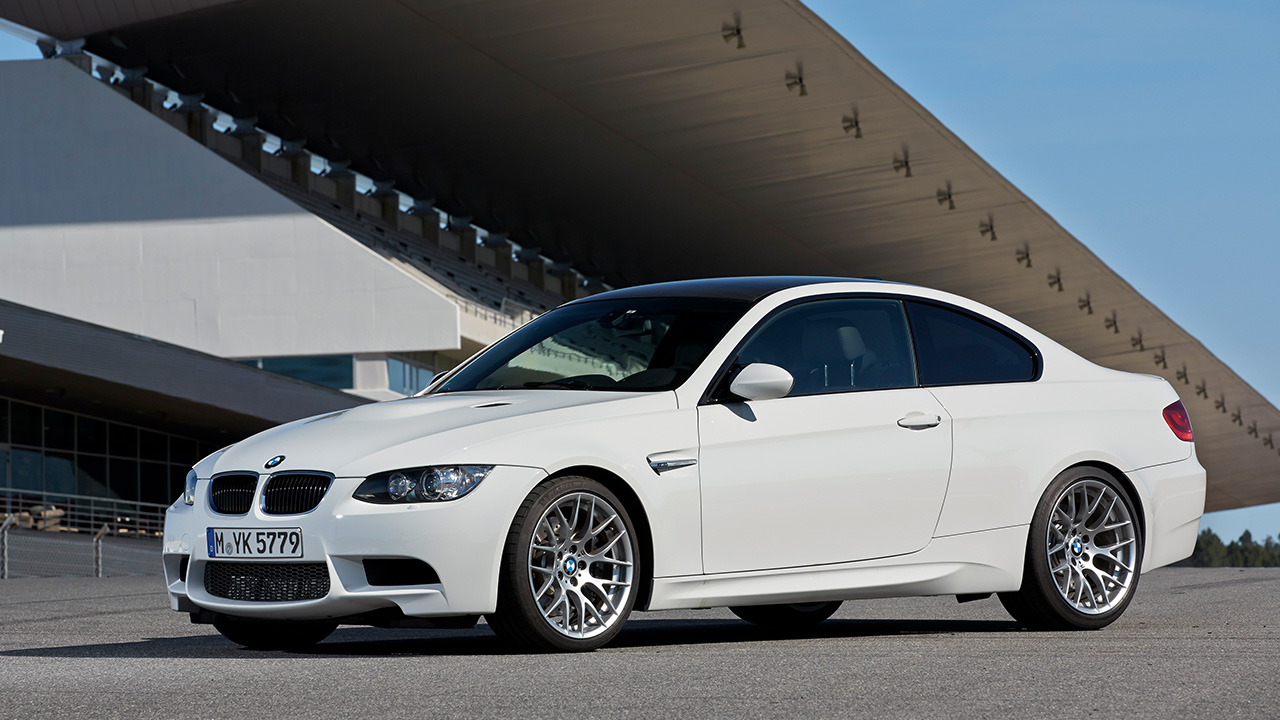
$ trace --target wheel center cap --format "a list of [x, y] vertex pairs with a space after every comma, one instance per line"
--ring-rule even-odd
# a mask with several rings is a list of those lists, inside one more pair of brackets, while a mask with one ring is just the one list
[[1082, 541], [1078, 537], [1072, 541], [1071, 546], [1072, 553], [1078, 556], [1082, 554], [1084, 549]]
[[568, 574], [573, 574], [576, 572], [578, 564], [576, 558], [570, 557], [565, 560], [563, 565], [564, 571]]

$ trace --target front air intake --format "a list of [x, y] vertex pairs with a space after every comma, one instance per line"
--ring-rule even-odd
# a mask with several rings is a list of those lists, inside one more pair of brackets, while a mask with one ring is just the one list
[[274, 476], [268, 480], [263, 492], [263, 512], [267, 514], [280, 515], [300, 514], [310, 512], [318, 506], [332, 483], [332, 478], [326, 475], [290, 473]]
[[212, 596], [232, 600], [258, 602], [290, 602], [324, 598], [330, 591], [330, 581], [327, 565], [323, 563], [210, 562], [204, 566], [204, 584], [206, 592]]
[[210, 499], [213, 510], [218, 513], [232, 515], [244, 515], [250, 510], [254, 493], [258, 483], [258, 476], [254, 474], [228, 474], [213, 478], [210, 487]]

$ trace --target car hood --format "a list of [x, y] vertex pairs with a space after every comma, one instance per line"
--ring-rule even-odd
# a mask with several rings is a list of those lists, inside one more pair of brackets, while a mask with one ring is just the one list
[[[470, 451], [507, 435], [569, 423], [592, 422], [635, 412], [655, 411], [675, 407], [675, 393], [626, 393], [544, 389], [529, 390], [458, 392], [381, 402], [291, 422], [254, 435], [202, 461], [196, 468], [201, 477], [232, 471], [272, 472], [309, 470], [333, 473], [339, 477], [358, 477], [392, 468], [447, 463], [486, 463], [485, 456], [473, 457]], [[267, 462], [278, 456], [285, 456], [279, 464], [266, 469]]]

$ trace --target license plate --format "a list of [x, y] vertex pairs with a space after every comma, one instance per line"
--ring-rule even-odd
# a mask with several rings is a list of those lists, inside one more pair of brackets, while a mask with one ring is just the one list
[[264, 529], [242, 528], [207, 528], [208, 557], [213, 558], [298, 558], [303, 556], [302, 534], [300, 528], [278, 528]]

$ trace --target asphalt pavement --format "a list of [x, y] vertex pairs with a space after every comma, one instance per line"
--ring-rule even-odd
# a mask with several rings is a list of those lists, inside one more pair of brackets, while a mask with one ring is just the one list
[[189, 624], [186, 615], [171, 612], [159, 577], [0, 580], [0, 718], [182, 718], [575, 717], [960, 717], [1075, 718], [1094, 717], [1280, 718], [1280, 569], [1163, 569], [1143, 576], [1132, 604], [1120, 621], [1099, 632], [1034, 633], [1017, 629], [994, 598], [960, 605], [948, 597], [847, 602], [830, 621], [803, 635], [773, 636], [736, 619], [726, 609], [635, 614], [611, 647], [583, 655], [536, 655], [511, 652], [482, 625], [469, 631], [401, 630], [343, 627], [309, 653], [248, 651], [226, 641], [209, 626]]

